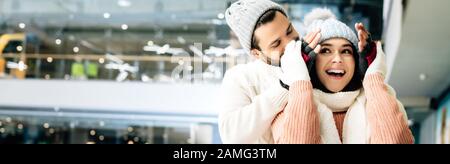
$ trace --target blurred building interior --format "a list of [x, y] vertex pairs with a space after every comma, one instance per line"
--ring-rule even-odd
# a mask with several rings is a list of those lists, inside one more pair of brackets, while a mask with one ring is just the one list
[[[0, 143], [56, 144], [176, 144], [221, 143], [217, 127], [217, 116], [219, 112], [216, 107], [221, 81], [226, 70], [238, 64], [246, 63], [254, 59], [242, 50], [236, 38], [228, 27], [224, 18], [224, 11], [235, 0], [22, 0], [0, 0]], [[436, 143], [450, 143], [450, 88], [450, 33], [449, 0], [424, 1], [420, 0], [274, 0], [288, 9], [289, 15], [296, 29], [303, 34], [302, 18], [315, 7], [328, 7], [344, 22], [351, 26], [358, 21], [364, 23], [375, 39], [383, 41], [389, 72], [387, 81], [397, 92], [397, 96], [406, 108], [417, 144]]]

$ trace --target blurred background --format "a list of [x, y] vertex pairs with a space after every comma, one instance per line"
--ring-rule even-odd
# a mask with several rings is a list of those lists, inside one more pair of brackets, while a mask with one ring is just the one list
[[[226, 70], [238, 64], [247, 63], [253, 59], [241, 49], [239, 43], [225, 22], [224, 11], [235, 0], [0, 0], [0, 144], [199, 144], [221, 143], [217, 127], [217, 99], [222, 78]], [[275, 0], [286, 8], [294, 25], [300, 33], [304, 33], [302, 22], [304, 15], [316, 7], [328, 7], [344, 22], [351, 27], [357, 22], [363, 22], [376, 40], [383, 40], [389, 70], [388, 83], [394, 87], [409, 116], [409, 123], [418, 144], [435, 143], [450, 143], [450, 92], [450, 48], [448, 44], [450, 40], [450, 13], [447, 9], [450, 4], [448, 0], [423, 1], [418, 0]]]

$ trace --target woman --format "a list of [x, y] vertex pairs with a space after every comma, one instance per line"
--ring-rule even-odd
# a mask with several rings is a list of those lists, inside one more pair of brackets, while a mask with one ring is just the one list
[[400, 102], [396, 99], [393, 90], [384, 83], [385, 67], [384, 60], [385, 56], [382, 51], [380, 43], [369, 43], [364, 53], [373, 55], [359, 55], [356, 47], [360, 48], [356, 34], [346, 25], [338, 21], [328, 9], [316, 9], [305, 17], [305, 23], [309, 30], [320, 29], [321, 37], [318, 47], [314, 49], [317, 55], [311, 54], [302, 60], [298, 55], [302, 48], [301, 41], [289, 43], [280, 64], [283, 71], [281, 82], [290, 92], [288, 103], [273, 122], [272, 127], [273, 138], [275, 143], [321, 144], [358, 143], [363, 144], [378, 143], [409, 144], [413, 143], [413, 137], [408, 127], [405, 110]]

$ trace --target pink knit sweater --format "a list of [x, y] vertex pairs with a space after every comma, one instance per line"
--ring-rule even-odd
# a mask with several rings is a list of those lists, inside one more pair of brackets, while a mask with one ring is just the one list
[[[272, 125], [272, 131], [275, 143], [284, 144], [317, 144], [321, 143], [319, 117], [316, 107], [313, 100], [313, 89], [310, 81], [298, 81], [291, 86], [290, 93], [289, 102], [284, 106], [284, 110], [276, 117]], [[367, 100], [366, 108], [369, 125], [371, 129], [370, 144], [410, 144], [414, 143], [412, 134], [404, 118], [403, 114], [399, 109], [396, 98], [388, 93], [386, 86], [381, 75], [370, 75], [364, 80], [363, 85]], [[334, 120], [342, 141], [343, 124], [347, 112], [334, 113]]]

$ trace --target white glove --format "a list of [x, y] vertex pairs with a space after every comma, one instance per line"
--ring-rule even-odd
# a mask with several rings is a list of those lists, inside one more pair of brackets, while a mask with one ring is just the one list
[[292, 41], [286, 46], [284, 54], [281, 58], [281, 67], [282, 73], [280, 79], [283, 83], [289, 86], [290, 86], [295, 82], [303, 80], [308, 81], [310, 80], [310, 78], [307, 67], [302, 57], [301, 52], [302, 42], [300, 41]]
[[366, 72], [366, 76], [377, 73], [381, 74], [383, 78], [385, 78], [387, 70], [386, 61], [386, 57], [384, 51], [383, 53], [381, 42], [377, 42], [377, 53], [376, 57], [373, 62], [368, 68]]

